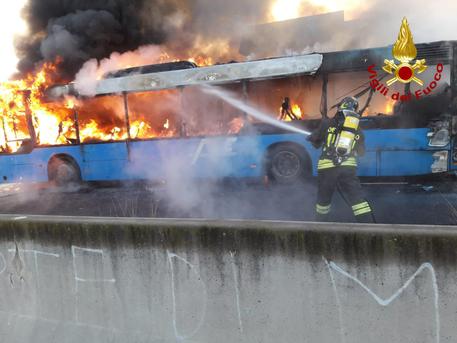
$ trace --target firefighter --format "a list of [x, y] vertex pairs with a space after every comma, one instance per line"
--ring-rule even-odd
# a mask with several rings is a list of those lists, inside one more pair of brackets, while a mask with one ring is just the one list
[[290, 102], [290, 98], [289, 97], [285, 97], [283, 102], [281, 106], [279, 120], [285, 120], [287, 116], [288, 117], [292, 120], [298, 120], [298, 118], [293, 112], [291, 108]]
[[358, 222], [370, 223], [375, 222], [371, 207], [364, 197], [360, 182], [357, 176], [357, 157], [363, 155], [365, 151], [364, 136], [359, 127], [360, 116], [357, 112], [359, 105], [357, 99], [348, 96], [339, 103], [335, 118], [323, 120], [319, 128], [307, 139], [317, 148], [322, 147], [322, 153], [318, 163], [318, 193], [316, 207], [316, 221], [327, 221], [331, 208], [332, 197], [336, 189], [340, 192], [343, 198], [351, 207]]

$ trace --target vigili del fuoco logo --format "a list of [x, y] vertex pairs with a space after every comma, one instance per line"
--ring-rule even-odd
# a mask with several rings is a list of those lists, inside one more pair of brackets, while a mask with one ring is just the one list
[[391, 92], [389, 87], [397, 82], [407, 84], [414, 83], [422, 87], [425, 85], [420, 76], [428, 67], [425, 59], [417, 60], [417, 49], [414, 43], [413, 38], [407, 19], [404, 17], [397, 40], [392, 49], [392, 54], [395, 60], [386, 59], [382, 68], [390, 77], [385, 84], [380, 81], [386, 76], [384, 76], [380, 80], [375, 69], [377, 65], [371, 65], [367, 68], [370, 74], [370, 84], [371, 88], [383, 95], [396, 101], [409, 101], [414, 97], [417, 99], [430, 94], [436, 88], [438, 83], [441, 79], [444, 68], [443, 64], [436, 65], [436, 72], [432, 81], [424, 88], [417, 90], [413, 93], [400, 94], [400, 92]]

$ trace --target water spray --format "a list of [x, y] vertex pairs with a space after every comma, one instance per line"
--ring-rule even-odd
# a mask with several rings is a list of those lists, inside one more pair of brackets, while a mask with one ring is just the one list
[[293, 132], [309, 136], [311, 133], [275, 119], [270, 115], [248, 104], [244, 101], [236, 97], [236, 95], [231, 92], [224, 90], [219, 87], [205, 85], [200, 87], [203, 92], [217, 97], [236, 108], [261, 121], [270, 124], [279, 128], [287, 130]]

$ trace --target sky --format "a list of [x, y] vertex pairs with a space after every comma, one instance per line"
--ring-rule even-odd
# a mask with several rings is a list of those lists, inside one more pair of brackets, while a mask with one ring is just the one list
[[15, 34], [26, 32], [26, 23], [21, 19], [20, 12], [27, 0], [4, 0], [0, 2], [0, 44], [1, 50], [0, 77], [0, 81], [4, 81], [17, 71], [16, 66], [18, 59], [17, 59], [14, 47], [14, 38]]

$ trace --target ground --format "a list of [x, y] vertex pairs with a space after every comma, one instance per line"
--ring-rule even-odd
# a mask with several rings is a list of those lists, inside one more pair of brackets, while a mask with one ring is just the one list
[[[316, 194], [316, 184], [314, 179], [305, 185], [289, 186], [277, 186], [262, 182], [235, 182], [215, 183], [203, 182], [186, 187], [168, 187], [163, 184], [150, 185], [142, 184], [86, 184], [79, 188], [59, 189], [46, 184], [21, 185], [17, 184], [0, 186], [0, 212], [11, 214], [71, 215], [82, 216], [149, 217], [240, 219], [310, 221], [314, 220], [314, 202]], [[394, 181], [382, 182], [376, 181], [364, 182], [364, 187], [367, 197], [375, 211], [377, 222], [382, 223], [409, 224], [436, 224], [453, 225], [457, 224], [457, 181], [447, 179], [430, 181]], [[338, 194], [334, 197], [332, 221], [349, 222], [354, 221], [350, 209]]]

